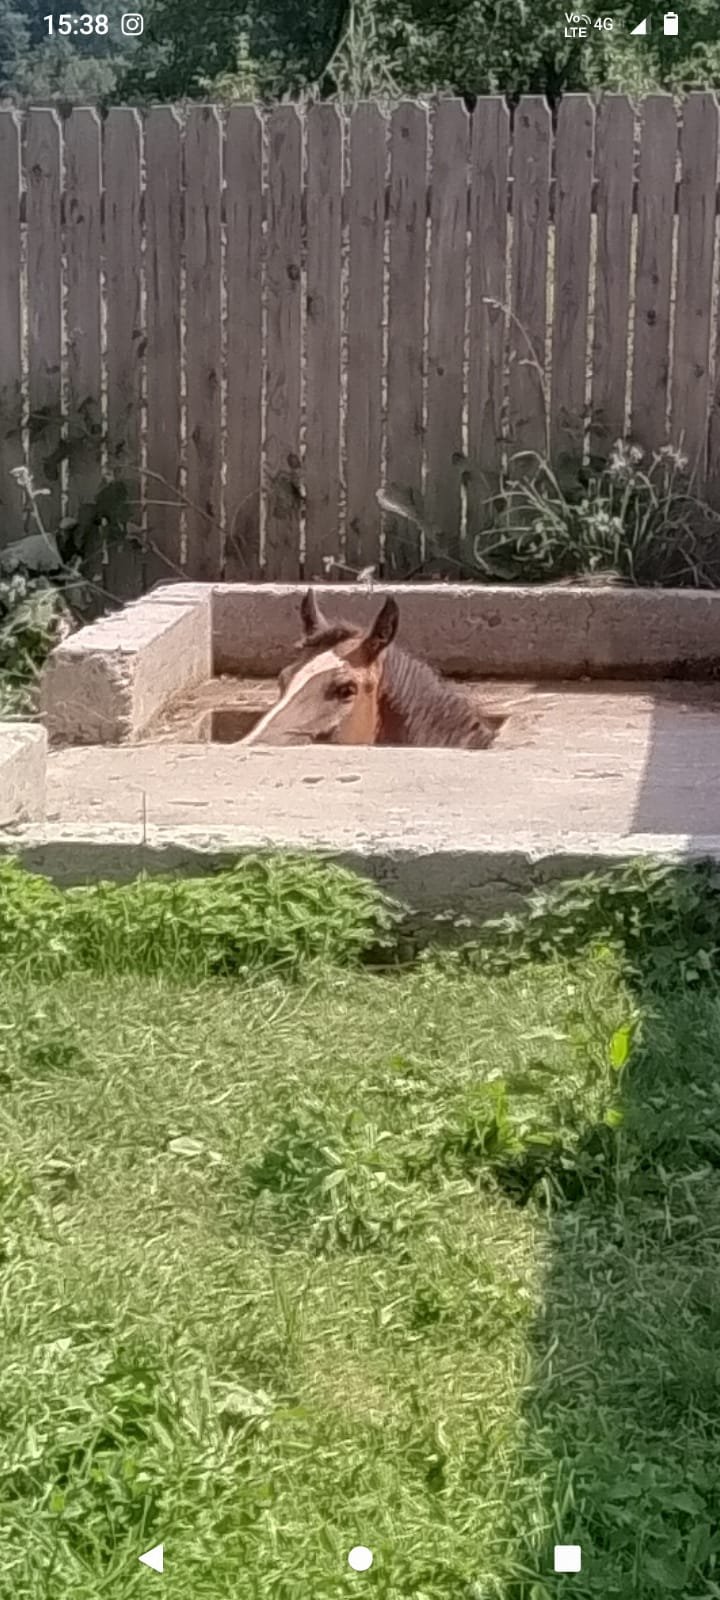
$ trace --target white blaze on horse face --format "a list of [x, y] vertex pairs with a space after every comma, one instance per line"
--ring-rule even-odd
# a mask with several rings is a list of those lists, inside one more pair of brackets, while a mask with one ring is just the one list
[[[238, 743], [243, 744], [263, 743], [263, 735], [269, 732], [272, 743], [273, 724], [277, 725], [277, 733], [282, 725], [289, 729], [292, 723], [292, 712], [299, 696], [316, 680], [325, 674], [334, 673], [344, 664], [334, 651], [328, 650], [312, 658], [294, 674], [274, 706], [265, 714], [251, 731]], [[296, 730], [298, 735], [302, 735], [301, 715], [299, 711], [299, 724]], [[322, 693], [318, 684], [318, 694]]]

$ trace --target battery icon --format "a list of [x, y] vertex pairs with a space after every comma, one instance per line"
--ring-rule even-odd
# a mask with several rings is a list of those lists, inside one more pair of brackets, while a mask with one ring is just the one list
[[663, 31], [666, 36], [678, 36], [678, 14], [672, 11], [664, 14], [663, 25]]

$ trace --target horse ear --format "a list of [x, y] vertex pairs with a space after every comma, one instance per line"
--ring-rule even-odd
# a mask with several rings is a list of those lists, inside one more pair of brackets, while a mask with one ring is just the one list
[[314, 590], [310, 588], [305, 594], [301, 603], [301, 617], [305, 634], [308, 637], [326, 628], [328, 624], [320, 609], [315, 596]]
[[399, 610], [396, 600], [388, 597], [363, 640], [363, 653], [366, 660], [373, 660], [390, 645], [397, 631], [399, 619]]

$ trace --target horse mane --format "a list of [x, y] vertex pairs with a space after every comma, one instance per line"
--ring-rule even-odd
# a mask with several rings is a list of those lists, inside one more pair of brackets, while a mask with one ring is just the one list
[[[380, 729], [377, 744], [386, 745], [486, 748], [493, 743], [499, 729], [499, 719], [485, 716], [425, 662], [407, 653], [393, 643], [382, 653], [379, 692]], [[362, 636], [364, 629], [341, 622], [314, 629], [298, 642], [298, 649], [315, 653]]]
[[383, 656], [379, 698], [381, 725], [378, 743], [436, 747], [487, 748], [494, 740], [499, 727], [460, 694], [452, 684], [442, 678], [425, 662], [391, 645]]

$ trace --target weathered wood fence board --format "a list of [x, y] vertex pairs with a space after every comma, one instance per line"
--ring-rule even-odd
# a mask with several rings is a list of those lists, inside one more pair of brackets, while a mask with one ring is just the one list
[[221, 414], [222, 350], [220, 197], [221, 193], [221, 127], [215, 108], [202, 106], [190, 110], [185, 143], [185, 196], [187, 444], [187, 534], [186, 571], [191, 578], [206, 582], [220, 569], [222, 558], [221, 453]]
[[309, 108], [307, 120], [307, 179], [306, 202], [307, 243], [306, 338], [306, 435], [305, 458], [306, 500], [305, 563], [309, 574], [323, 574], [323, 555], [338, 553], [340, 477], [342, 183], [342, 126], [335, 106], [319, 105]]
[[426, 501], [428, 519], [433, 528], [442, 531], [444, 547], [451, 560], [459, 555], [460, 529], [460, 466], [463, 456], [462, 420], [467, 222], [468, 115], [462, 102], [446, 99], [439, 103], [434, 121], [431, 178], [430, 249], [427, 394]]
[[[126, 486], [134, 529], [141, 525], [141, 461], [142, 445], [141, 412], [143, 366], [141, 198], [140, 178], [142, 130], [139, 118], [133, 110], [118, 107], [109, 113], [104, 136], [104, 252], [106, 315], [107, 458], [109, 475]], [[106, 579], [107, 592], [119, 599], [136, 597], [142, 590], [142, 554], [137, 537], [121, 542], [118, 528], [110, 524], [108, 540]]]
[[29, 509], [11, 472], [24, 464], [47, 495], [38, 503], [48, 526], [80, 517], [106, 591], [121, 600], [166, 577], [295, 579], [368, 568], [408, 576], [422, 564], [424, 541], [402, 518], [381, 513], [375, 496], [382, 485], [401, 491], [435, 529], [449, 560], [463, 562], [487, 519], [487, 499], [518, 451], [549, 451], [556, 464], [607, 456], [622, 437], [651, 454], [666, 444], [681, 448], [709, 499], [720, 506], [720, 376], [717, 99], [701, 91], [680, 102], [655, 94], [634, 106], [624, 96], [566, 96], [554, 115], [541, 97], [524, 97], [511, 112], [500, 97], [481, 97], [471, 113], [459, 100], [340, 106], [114, 109], [102, 120], [92, 110], [0, 112], [0, 545], [23, 536]]
[[545, 379], [547, 299], [547, 273], [551, 128], [549, 108], [540, 97], [528, 97], [516, 109], [513, 148], [512, 280], [510, 316], [509, 399], [509, 440], [513, 451], [545, 451], [548, 429]]
[[666, 418], [669, 365], [669, 341], [677, 127], [675, 111], [672, 100], [664, 96], [649, 96], [643, 106], [637, 206], [637, 248], [631, 425], [632, 437], [642, 449], [651, 451], [664, 445], [667, 439]]
[[28, 189], [27, 222], [28, 373], [30, 468], [37, 487], [44, 486], [49, 492], [43, 502], [43, 514], [47, 527], [57, 528], [61, 515], [62, 320], [62, 254], [60, 220], [60, 187], [61, 159], [60, 126], [53, 110], [33, 110], [28, 115], [26, 158]]
[[553, 276], [553, 324], [550, 427], [550, 450], [558, 465], [583, 460], [588, 331], [594, 114], [590, 102], [580, 95], [565, 96], [558, 110], [556, 150], [555, 254]]
[[226, 376], [226, 538], [225, 571], [228, 582], [257, 577], [261, 571], [261, 535], [263, 420], [263, 281], [262, 266], [263, 180], [262, 121], [256, 109], [250, 106], [232, 106], [228, 116], [225, 151], [227, 339]]
[[479, 98], [473, 117], [470, 180], [471, 205], [470, 216], [471, 259], [468, 393], [468, 452], [470, 468], [467, 500], [468, 529], [479, 528], [487, 521], [486, 501], [497, 491], [502, 463], [504, 390], [505, 382], [507, 242], [508, 227], [507, 200], [510, 121], [506, 104], [497, 97]]
[[102, 438], [102, 317], [101, 272], [102, 225], [101, 132], [99, 117], [92, 109], [76, 109], [70, 114], [64, 132], [65, 180], [66, 321], [68, 480], [67, 515], [77, 515], [81, 506], [93, 500], [101, 483], [102, 461], [99, 443]]
[[601, 102], [597, 112], [595, 142], [595, 170], [597, 175], [595, 296], [592, 365], [590, 448], [593, 454], [607, 455], [614, 442], [624, 436], [628, 362], [628, 339], [630, 304], [630, 279], [633, 203], [633, 155], [634, 119], [631, 105], [624, 96], [607, 95]]
[[297, 573], [300, 545], [301, 472], [302, 256], [301, 198], [302, 180], [302, 125], [295, 107], [284, 106], [269, 114], [267, 291], [266, 404], [265, 462], [266, 478], [266, 522], [265, 555], [268, 572], [278, 578], [290, 579]]
[[23, 464], [22, 420], [23, 414], [22, 306], [21, 301], [21, 231], [18, 225], [21, 188], [20, 123], [11, 111], [0, 116], [0, 548], [23, 535], [23, 499], [20, 487], [10, 474]]
[[145, 135], [146, 184], [146, 335], [147, 407], [146, 452], [148, 471], [146, 481], [148, 533], [145, 560], [145, 582], [151, 584], [182, 572], [181, 467], [181, 259], [182, 237], [182, 155], [180, 122], [171, 108], [157, 107], [148, 114]]
[[[102, 208], [101, 127], [98, 115], [91, 109], [75, 109], [69, 117], [64, 130], [65, 181], [64, 234], [66, 273], [67, 453], [67, 517], [88, 518], [85, 510], [94, 503], [102, 483], [103, 472], [102, 357]], [[92, 583], [101, 588], [104, 574], [104, 535], [96, 519], [81, 522], [81, 538], [85, 572]], [[101, 595], [96, 595], [98, 614], [103, 610]]]
[[715, 187], [718, 157], [718, 108], [712, 94], [691, 96], [684, 109], [681, 136], [682, 174], [679, 187], [677, 265], [671, 396], [671, 440], [687, 458], [699, 489], [705, 477], [705, 453], [708, 405], [714, 246], [716, 227], [715, 207], [709, 203]]
[[[390, 135], [389, 244], [388, 271], [388, 325], [392, 332], [387, 351], [387, 405], [386, 478], [389, 485], [401, 485], [418, 509], [422, 499], [423, 475], [425, 311], [426, 266], [427, 116], [416, 103], [404, 102], [392, 111]], [[386, 570], [399, 578], [415, 570], [421, 558], [421, 542], [416, 529], [395, 517], [386, 519]]]
[[380, 511], [374, 494], [381, 482], [382, 414], [383, 310], [385, 167], [386, 124], [377, 105], [361, 103], [352, 114], [350, 130], [349, 259], [346, 455], [347, 521], [346, 562], [359, 570], [378, 562], [380, 550]]

